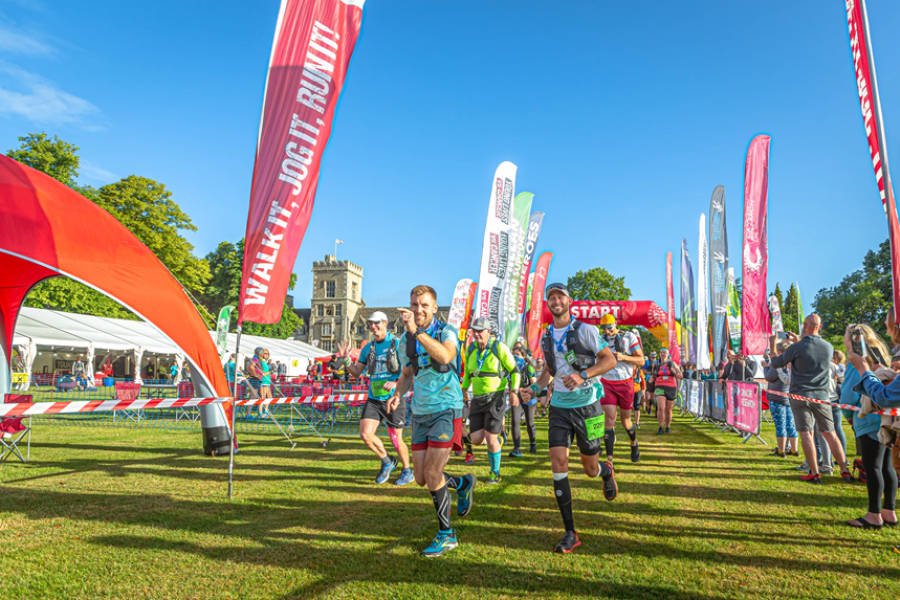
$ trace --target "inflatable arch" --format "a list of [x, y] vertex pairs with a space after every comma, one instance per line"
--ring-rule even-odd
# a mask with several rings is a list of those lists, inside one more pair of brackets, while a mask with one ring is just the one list
[[[145, 245], [109, 213], [63, 184], [44, 174], [4, 156], [0, 156], [0, 399], [11, 390], [11, 363], [13, 334], [20, 309], [29, 291], [39, 282], [49, 277], [66, 276], [91, 287], [125, 306], [155, 327], [178, 347], [191, 364], [196, 394], [205, 397], [230, 395], [216, 348], [204, 322], [177, 280]], [[204, 452], [208, 454], [228, 454], [231, 437], [224, 405], [201, 406]]]

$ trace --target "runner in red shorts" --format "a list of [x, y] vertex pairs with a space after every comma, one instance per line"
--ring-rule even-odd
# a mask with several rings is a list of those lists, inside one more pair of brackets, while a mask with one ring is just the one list
[[640, 455], [636, 434], [636, 428], [631, 419], [635, 395], [633, 378], [635, 369], [640, 369], [645, 362], [639, 338], [634, 333], [618, 330], [614, 316], [608, 313], [601, 318], [601, 335], [612, 351], [617, 361], [617, 366], [604, 374], [601, 380], [604, 388], [604, 395], [600, 402], [605, 415], [605, 429], [604, 442], [608, 460], [612, 462], [615, 442], [615, 428], [618, 410], [621, 410], [622, 424], [631, 441], [631, 462], [638, 462]]

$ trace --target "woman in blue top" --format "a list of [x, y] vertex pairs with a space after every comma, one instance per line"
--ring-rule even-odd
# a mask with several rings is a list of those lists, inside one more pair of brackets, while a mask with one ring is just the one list
[[[881, 427], [881, 416], [873, 413], [861, 418], [856, 411], [843, 409], [844, 415], [852, 422], [866, 477], [868, 496], [868, 512], [863, 516], [847, 522], [850, 526], [868, 529], [881, 529], [884, 525], [897, 526], [897, 517], [895, 511], [898, 478], [891, 462], [890, 451], [878, 440], [878, 433]], [[841, 390], [841, 403], [853, 406], [861, 406], [860, 392], [864, 389], [866, 394], [879, 406], [889, 406], [885, 401], [889, 395], [887, 391], [891, 389], [896, 405], [900, 407], [900, 388], [897, 384], [900, 379], [894, 379], [896, 374], [890, 369], [880, 365], [874, 360], [872, 350], [877, 350], [881, 357], [889, 357], [890, 353], [881, 338], [868, 325], [850, 325], [845, 335], [845, 343], [851, 363], [846, 369]], [[850, 331], [857, 327], [862, 330], [865, 343], [870, 352], [865, 358], [853, 352], [850, 340]]]

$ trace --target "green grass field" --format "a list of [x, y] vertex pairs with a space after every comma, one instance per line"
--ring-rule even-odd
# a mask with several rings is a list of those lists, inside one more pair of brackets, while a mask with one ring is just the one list
[[[864, 486], [844, 484], [832, 476], [819, 488], [800, 483], [795, 461], [771, 457], [767, 448], [677, 417], [672, 435], [657, 437], [649, 418], [641, 431], [643, 462], [633, 466], [624, 455], [618, 460], [620, 496], [606, 503], [597, 484], [572, 470], [575, 520], [584, 544], [568, 557], [549, 552], [561, 536], [561, 522], [552, 493], [545, 431], [539, 428], [540, 455], [503, 461], [504, 483], [495, 487], [479, 486], [471, 515], [454, 519], [462, 546], [445, 558], [424, 560], [417, 555], [437, 529], [430, 496], [420, 488], [373, 485], [377, 462], [357, 439], [334, 439], [326, 449], [305, 437], [293, 452], [274, 436], [245, 436], [237, 464], [235, 500], [226, 500], [226, 459], [200, 456], [198, 432], [43, 426], [34, 433], [31, 464], [5, 463], [0, 469], [0, 595], [6, 599], [69, 598], [189, 598], [193, 599], [314, 598], [590, 598], [703, 600], [707, 599], [844, 598], [888, 599], [900, 597], [900, 555], [893, 552], [900, 530], [866, 531], [849, 529], [843, 522], [866, 512]], [[475, 471], [482, 479], [487, 475], [485, 450], [479, 449]], [[461, 458], [452, 458], [448, 471], [465, 473]], [[772, 442], [771, 427], [762, 436]]]

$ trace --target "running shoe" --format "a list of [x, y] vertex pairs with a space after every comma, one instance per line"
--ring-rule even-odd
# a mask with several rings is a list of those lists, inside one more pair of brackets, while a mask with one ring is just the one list
[[523, 455], [520, 449], [521, 448], [515, 448], [509, 453], [508, 457], [519, 458], [523, 456]]
[[841, 473], [841, 477], [844, 483], [853, 483], [855, 479], [854, 478], [852, 474], [848, 471], [844, 471]]
[[661, 435], [664, 434], [664, 429], [663, 427], [659, 427], [657, 434], [657, 435]]
[[502, 480], [501, 475], [497, 472], [491, 471], [488, 477], [487, 484], [492, 485], [499, 484]]
[[604, 464], [606, 464], [609, 469], [609, 475], [603, 478], [603, 493], [606, 500], [611, 501], [615, 499], [618, 491], [618, 487], [615, 478], [613, 465], [609, 460]]
[[797, 457], [801, 456], [800, 455], [799, 451], [791, 450], [790, 451], [786, 453], [790, 456]]
[[438, 557], [458, 547], [458, 542], [455, 529], [449, 533], [438, 533], [434, 538], [430, 545], [421, 552], [423, 557]]
[[402, 486], [410, 484], [414, 481], [414, 474], [411, 468], [402, 469], [401, 473], [398, 479], [395, 483], [396, 486]]
[[507, 435], [505, 430], [502, 430], [500, 434], [500, 440], [501, 446], [505, 445], [507, 442]]
[[455, 450], [454, 452], [454, 456], [460, 456], [462, 452], [462, 450]]
[[809, 483], [818, 485], [822, 484], [821, 474], [814, 474], [810, 473], [806, 475], [801, 477], [801, 481]]
[[536, 454], [537, 452], [537, 448], [536, 443], [530, 443], [529, 452], [531, 454]]
[[581, 545], [581, 544], [576, 531], [567, 531], [562, 539], [555, 547], [554, 552], [559, 553], [567, 554], [573, 551], [577, 547]]
[[641, 429], [641, 427], [640, 423], [636, 423], [635, 425], [637, 429]]
[[777, 457], [784, 458], [788, 455], [786, 453], [781, 451], [776, 448], [773, 452], [772, 454]]
[[639, 461], [640, 457], [640, 453], [639, 446], [635, 445], [631, 447], [631, 460], [633, 463], [637, 463]]
[[468, 484], [463, 488], [457, 490], [457, 508], [459, 516], [466, 516], [470, 511], [474, 503], [474, 490], [477, 484], [477, 479], [475, 475], [471, 473], [462, 477]]
[[666, 427], [665, 429], [665, 433], [668, 434], [672, 433], [671, 432], [670, 427]]
[[387, 463], [382, 462], [381, 468], [375, 480], [375, 484], [383, 484], [387, 482], [393, 470], [397, 467], [398, 463], [397, 458], [392, 458], [391, 462]]
[[472, 464], [475, 462], [474, 455], [470, 452], [468, 452], [465, 457], [464, 464]]

